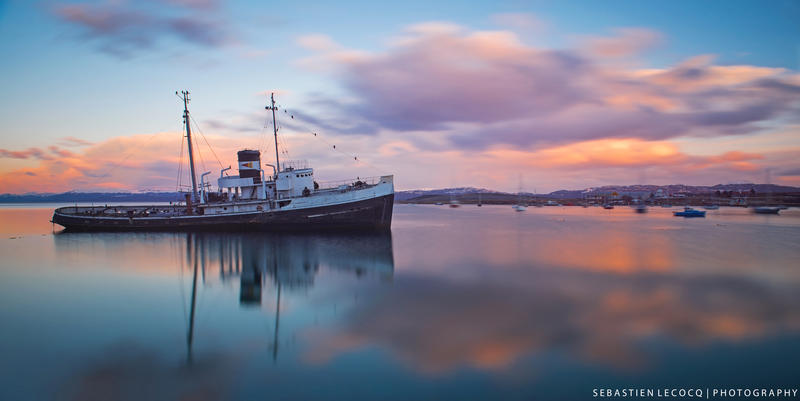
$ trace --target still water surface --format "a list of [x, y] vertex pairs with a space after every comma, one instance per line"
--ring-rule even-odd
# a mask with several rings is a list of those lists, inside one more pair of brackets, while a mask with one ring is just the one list
[[751, 215], [746, 209], [723, 208], [702, 219], [673, 218], [668, 209], [655, 208], [641, 216], [626, 208], [545, 207], [516, 213], [508, 206], [464, 206], [458, 209], [416, 205], [396, 205], [392, 236], [146, 233], [53, 233], [49, 220], [53, 208], [27, 205], [0, 208], [0, 400], [125, 400], [160, 399], [244, 400], [257, 399], [588, 399], [594, 388], [765, 386], [796, 387], [800, 381], [800, 210], [784, 210], [780, 216]]

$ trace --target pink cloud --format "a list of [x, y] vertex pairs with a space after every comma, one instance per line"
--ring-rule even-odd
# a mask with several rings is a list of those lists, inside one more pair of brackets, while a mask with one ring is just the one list
[[658, 32], [644, 28], [620, 28], [615, 30], [615, 35], [607, 37], [594, 37], [586, 38], [584, 44], [585, 48], [589, 53], [599, 57], [624, 57], [636, 55], [658, 44], [663, 41], [663, 35]]
[[41, 149], [37, 148], [30, 148], [20, 151], [14, 151], [6, 149], [0, 149], [0, 157], [6, 158], [21, 159], [26, 159], [33, 158], [37, 159], [44, 160], [51, 158], [51, 156]]
[[326, 65], [335, 67], [352, 100], [346, 104], [328, 102], [336, 113], [398, 132], [427, 131], [430, 136], [446, 137], [450, 146], [461, 149], [485, 149], [499, 145], [534, 148], [607, 138], [639, 138], [645, 140], [661, 140], [686, 136], [714, 137], [758, 133], [767, 124], [792, 118], [799, 111], [800, 77], [788, 70], [752, 66], [715, 66], [709, 56], [694, 57], [673, 67], [656, 70], [604, 65], [603, 58], [635, 55], [660, 41], [662, 35], [646, 29], [630, 28], [617, 30], [617, 36], [588, 38], [584, 47], [576, 49], [541, 49], [524, 44], [515, 33], [507, 31], [473, 31], [461, 26], [440, 22], [412, 25], [384, 51], [369, 53], [353, 58], [328, 58]]

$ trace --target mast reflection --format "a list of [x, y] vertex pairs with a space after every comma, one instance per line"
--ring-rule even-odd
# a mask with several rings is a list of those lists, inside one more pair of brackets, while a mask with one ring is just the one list
[[[187, 332], [187, 363], [192, 364], [192, 346], [194, 330], [194, 319], [196, 308], [197, 277], [198, 273], [198, 260], [196, 252], [197, 248], [192, 246], [192, 237], [190, 232], [187, 236], [187, 259], [191, 262], [193, 262], [193, 267], [192, 286], [190, 307], [189, 326]], [[192, 249], [194, 249], [195, 253], [193, 258]]]

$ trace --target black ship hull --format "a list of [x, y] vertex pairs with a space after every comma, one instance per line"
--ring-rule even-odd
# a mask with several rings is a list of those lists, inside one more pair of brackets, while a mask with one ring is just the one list
[[394, 194], [353, 202], [307, 208], [218, 215], [190, 215], [166, 217], [111, 217], [80, 215], [76, 207], [65, 207], [56, 209], [52, 221], [70, 231], [243, 231], [251, 230], [266, 231], [386, 231], [390, 230], [392, 215]]

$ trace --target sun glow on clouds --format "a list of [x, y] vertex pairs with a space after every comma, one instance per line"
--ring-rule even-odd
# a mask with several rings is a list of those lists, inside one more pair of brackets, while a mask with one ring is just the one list
[[[453, 23], [438, 21], [408, 26], [380, 52], [359, 52], [359, 58], [338, 57], [348, 51], [342, 44], [327, 45], [308, 59], [326, 60], [326, 72], [339, 80], [353, 101], [345, 104], [330, 102], [335, 112], [378, 125], [377, 136], [384, 138], [383, 158], [402, 157], [419, 165], [434, 166], [427, 173], [428, 183], [416, 186], [496, 184], [510, 190], [518, 173], [532, 175], [547, 188], [563, 188], [564, 176], [571, 185], [629, 182], [631, 173], [624, 169], [658, 167], [655, 177], [663, 183], [677, 182], [699, 184], [762, 179], [757, 172], [767, 168], [788, 171], [798, 166], [780, 152], [800, 152], [797, 138], [780, 150], [759, 145], [774, 134], [791, 130], [798, 139], [796, 114], [800, 109], [800, 75], [790, 70], [747, 65], [713, 66], [714, 56], [700, 55], [666, 68], [633, 68], [638, 63], [608, 63], [609, 59], [637, 59], [641, 53], [668, 42], [662, 33], [643, 28], [619, 28], [610, 36], [584, 37], [575, 49], [550, 49], [528, 46], [514, 31], [475, 31]], [[753, 138], [747, 147], [730, 148], [732, 138]], [[336, 43], [332, 38], [315, 36], [318, 42]], [[587, 179], [575, 180], [581, 171]], [[469, 181], [484, 176], [485, 182]], [[698, 149], [687, 146], [694, 141]]]
[[[541, 30], [545, 24], [533, 15], [499, 14], [491, 18], [495, 24], [512, 30], [476, 30], [446, 21], [421, 22], [402, 29], [380, 52], [352, 49], [321, 32], [297, 36], [295, 43], [310, 53], [293, 63], [317, 74], [324, 74], [340, 84], [342, 96], [335, 99], [319, 93], [308, 94], [309, 106], [285, 123], [282, 135], [292, 158], [309, 159], [322, 179], [395, 173], [399, 189], [471, 185], [515, 192], [519, 175], [541, 191], [611, 184], [631, 184], [645, 170], [651, 183], [712, 184], [742, 180], [763, 181], [765, 169], [771, 169], [775, 183], [799, 184], [800, 122], [800, 74], [791, 70], [750, 65], [713, 65], [714, 56], [698, 55], [670, 67], [646, 68], [640, 53], [665, 48], [669, 42], [667, 35], [645, 28], [618, 28], [611, 35], [584, 36], [575, 48], [554, 49], [531, 46], [516, 32]], [[0, 192], [57, 191], [77, 189], [174, 189], [180, 150], [180, 133], [116, 137], [94, 144], [72, 137], [43, 148], [0, 149]], [[251, 120], [208, 121], [204, 127], [224, 165], [233, 164], [237, 149], [264, 143], [263, 138], [250, 138], [263, 126], [263, 114]], [[128, 8], [125, 7], [60, 9], [62, 17], [90, 30], [93, 40], [122, 40], [139, 50], [137, 30], [106, 24]], [[210, 12], [215, 1], [174, 1], [181, 13]], [[217, 164], [211, 153], [205, 153], [206, 165]], [[310, 131], [320, 132], [326, 143], [309, 136]], [[217, 46], [216, 40], [203, 45]]]
[[[113, 138], [99, 143], [84, 145], [84, 150], [72, 152], [51, 146], [46, 150], [36, 148], [21, 152], [0, 151], [36, 159], [39, 162], [31, 167], [23, 167], [0, 173], [0, 193], [47, 192], [57, 192], [73, 190], [122, 191], [149, 190], [175, 190], [181, 149], [181, 133], [166, 132]], [[215, 168], [216, 161], [204, 145], [196, 148], [198, 169], [204, 164]], [[236, 148], [234, 144], [224, 138], [211, 137], [211, 141], [217, 143], [219, 147], [217, 151]], [[188, 174], [182, 179], [182, 183], [188, 183]]]

